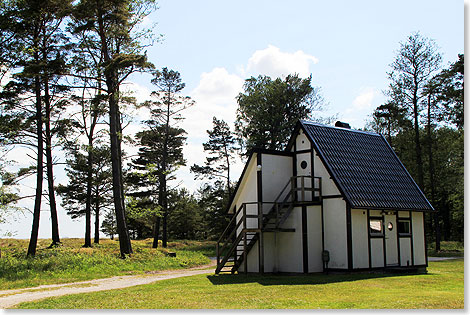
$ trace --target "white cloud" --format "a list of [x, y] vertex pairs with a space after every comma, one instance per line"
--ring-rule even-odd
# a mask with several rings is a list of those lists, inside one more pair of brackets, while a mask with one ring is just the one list
[[304, 78], [310, 75], [310, 65], [318, 63], [318, 59], [314, 56], [307, 54], [301, 50], [299, 50], [293, 53], [283, 52], [277, 47], [269, 44], [266, 49], [258, 50], [250, 57], [246, 69], [247, 73], [267, 75], [273, 77], [280, 77], [288, 75], [288, 74], [297, 73]]
[[210, 72], [201, 74], [201, 79], [198, 85], [190, 94], [191, 98], [196, 101], [195, 105], [185, 111], [184, 116], [187, 117], [182, 124], [183, 128], [188, 132], [188, 141], [205, 138], [207, 135], [206, 130], [212, 129], [212, 117], [215, 116], [219, 119], [223, 119], [230, 124], [234, 123], [237, 108], [236, 97], [242, 90], [244, 80], [238, 76], [233, 74], [229, 74], [225, 68], [215, 68]]
[[362, 127], [366, 122], [367, 118], [376, 107], [383, 101], [383, 97], [381, 93], [376, 88], [370, 87], [362, 87], [359, 91], [357, 96], [352, 100], [351, 106], [348, 107], [339, 118], [344, 121], [350, 123], [354, 127]]
[[135, 97], [137, 101], [137, 103], [141, 103], [145, 101], [150, 99], [151, 90], [146, 87], [130, 81], [124, 81], [122, 87], [122, 91], [130, 96]]
[[377, 90], [373, 88], [368, 87], [366, 88], [362, 88], [360, 93], [353, 101], [354, 110], [355, 109], [360, 110], [364, 110], [372, 108], [372, 103], [378, 92]]

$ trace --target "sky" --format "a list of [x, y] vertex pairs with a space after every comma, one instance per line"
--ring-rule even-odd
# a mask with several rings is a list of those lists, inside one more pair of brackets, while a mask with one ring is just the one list
[[[312, 74], [312, 85], [319, 88], [327, 106], [326, 115], [337, 115], [339, 120], [350, 123], [353, 128], [363, 128], [373, 110], [387, 100], [383, 94], [388, 85], [387, 74], [399, 48], [399, 43], [415, 32], [434, 40], [443, 56], [443, 67], [457, 60], [457, 55], [464, 52], [464, 2], [455, 0], [337, 1], [276, 1], [220, 1], [160, 0], [156, 11], [144, 21], [144, 27], [156, 23], [155, 34], [162, 34], [162, 39], [147, 49], [148, 58], [159, 69], [166, 67], [178, 71], [186, 85], [182, 95], [191, 97], [197, 103], [183, 113], [186, 118], [181, 125], [187, 132], [187, 144], [183, 150], [188, 165], [177, 171], [178, 180], [171, 184], [194, 191], [204, 183], [194, 179], [188, 168], [195, 163], [202, 164], [205, 159], [202, 143], [208, 140], [206, 130], [211, 129], [213, 116], [226, 121], [233, 128], [237, 106], [235, 98], [243, 89], [244, 80], [252, 76], [265, 75], [278, 78], [294, 72], [305, 78]], [[0, 224], [0, 234], [8, 231], [18, 238], [30, 238], [32, 217], [27, 210], [23, 215], [13, 217], [8, 224]], [[129, 78], [125, 89], [134, 93], [139, 102], [147, 100], [153, 88], [149, 74], [136, 74]], [[84, 221], [71, 220], [59, 206], [60, 237], [84, 237]], [[44, 202], [39, 234], [40, 238], [50, 238], [50, 219]], [[135, 112], [134, 117], [135, 123], [128, 127], [128, 134], [139, 130], [138, 121], [146, 118], [145, 112]], [[56, 183], [66, 183], [67, 179], [62, 167], [55, 167]], [[233, 166], [233, 179], [237, 179], [243, 167], [243, 161], [237, 161]], [[30, 163], [23, 152], [16, 150], [11, 155], [24, 164]], [[25, 195], [35, 187], [32, 179], [20, 188]], [[23, 202], [19, 205], [32, 210], [32, 200]], [[59, 151], [58, 156], [63, 162], [64, 156]], [[127, 147], [131, 155], [135, 148]]]

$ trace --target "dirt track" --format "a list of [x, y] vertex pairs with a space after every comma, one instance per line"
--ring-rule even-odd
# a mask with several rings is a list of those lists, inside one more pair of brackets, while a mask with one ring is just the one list
[[207, 269], [208, 267], [215, 266], [215, 261], [212, 261], [211, 264], [183, 270], [163, 271], [149, 275], [140, 275], [118, 276], [102, 279], [62, 284], [44, 285], [36, 287], [19, 289], [7, 290], [0, 291], [0, 308], [3, 309], [9, 308], [20, 303], [38, 300], [51, 297], [56, 297], [66, 295], [91, 292], [124, 288], [139, 285], [147, 284], [158, 281], [163, 280], [196, 275], [213, 273], [213, 269]]

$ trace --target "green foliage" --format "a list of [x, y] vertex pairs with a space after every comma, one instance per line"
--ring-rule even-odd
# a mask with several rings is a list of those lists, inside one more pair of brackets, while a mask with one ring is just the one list
[[322, 98], [319, 93], [319, 89], [311, 86], [311, 76], [305, 79], [300, 78], [297, 74], [289, 75], [284, 79], [278, 78], [273, 80], [267, 76], [252, 77], [246, 80], [244, 86], [244, 93], [240, 93], [237, 97], [238, 107], [235, 128], [238, 138], [242, 146], [248, 150], [255, 148], [282, 149], [286, 146], [292, 131], [298, 120], [307, 118], [314, 119], [313, 112], [321, 110], [323, 102]]
[[441, 249], [438, 251], [435, 250], [435, 243], [428, 243], [428, 258], [429, 256], [436, 257], [464, 257], [464, 243], [462, 242], [450, 241], [442, 241], [440, 245], [441, 245]]
[[449, 120], [459, 128], [463, 129], [464, 125], [464, 54], [459, 54], [458, 60], [451, 64], [448, 69], [444, 69], [435, 78], [438, 85], [437, 97], [439, 102], [443, 103], [444, 109], [443, 118]]
[[169, 205], [169, 220], [168, 225], [170, 238], [175, 239], [187, 239], [191, 240], [196, 239], [204, 239], [204, 228], [206, 227], [204, 223], [201, 209], [195, 197], [189, 193], [186, 189], [182, 189], [170, 192]]
[[230, 181], [230, 164], [234, 159], [234, 154], [238, 149], [236, 146], [236, 140], [227, 123], [222, 120], [218, 120], [214, 115], [213, 120], [213, 130], [207, 130], [209, 141], [203, 144], [204, 151], [208, 153], [204, 166], [194, 164], [191, 168], [191, 172], [195, 173], [195, 178], [206, 177], [211, 180], [217, 178], [224, 178], [227, 183], [227, 187], [229, 195], [231, 194]]
[[203, 219], [205, 223], [204, 232], [205, 239], [217, 240], [225, 229], [231, 217], [227, 213], [227, 209], [230, 196], [226, 192], [227, 190], [222, 181], [217, 181], [212, 185], [207, 183], [198, 190], [198, 202], [202, 210], [203, 208]]
[[[464, 261], [461, 259], [441, 262], [431, 262], [428, 269], [428, 274], [383, 274], [379, 273], [284, 275], [200, 275], [156, 282], [152, 284], [116, 290], [73, 295], [46, 299], [41, 301], [21, 304], [18, 308], [69, 309], [464, 309]], [[157, 291], [159, 299], [154, 298]]]
[[[0, 241], [2, 253], [0, 261], [0, 286], [4, 289], [37, 286], [43, 284], [63, 283], [84, 280], [94, 279], [126, 274], [141, 274], [145, 272], [187, 268], [208, 263], [209, 259], [200, 252], [197, 245], [192, 243], [181, 244], [177, 242], [169, 243], [169, 247], [176, 253], [177, 257], [167, 257], [167, 250], [160, 250], [148, 248], [152, 240], [134, 241], [134, 254], [125, 259], [120, 258], [119, 245], [117, 241], [103, 240], [92, 248], [82, 248], [83, 239], [64, 239], [62, 247], [48, 248], [49, 240], [39, 240], [37, 255], [33, 258], [26, 258], [24, 253], [26, 244], [24, 240], [4, 239]], [[201, 245], [202, 250], [206, 250], [204, 244]]]
[[[62, 205], [69, 215], [74, 219], [85, 215], [85, 207], [87, 196], [87, 188], [88, 164], [87, 156], [78, 150], [73, 150], [68, 153], [70, 157], [67, 161], [67, 166], [66, 170], [69, 181], [66, 185], [59, 185], [56, 190], [62, 197]], [[95, 214], [101, 210], [104, 210], [112, 205], [111, 185], [110, 156], [109, 146], [100, 146], [102, 147], [88, 148], [93, 151], [92, 189], [91, 192], [91, 209]]]

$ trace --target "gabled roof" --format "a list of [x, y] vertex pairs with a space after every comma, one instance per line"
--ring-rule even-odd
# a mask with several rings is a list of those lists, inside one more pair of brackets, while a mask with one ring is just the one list
[[431, 205], [398, 158], [393, 150], [382, 135], [374, 133], [322, 125], [302, 120], [300, 126], [309, 138], [331, 176], [347, 201], [352, 208], [359, 208], [405, 210], [418, 210], [422, 211], [433, 210]]

